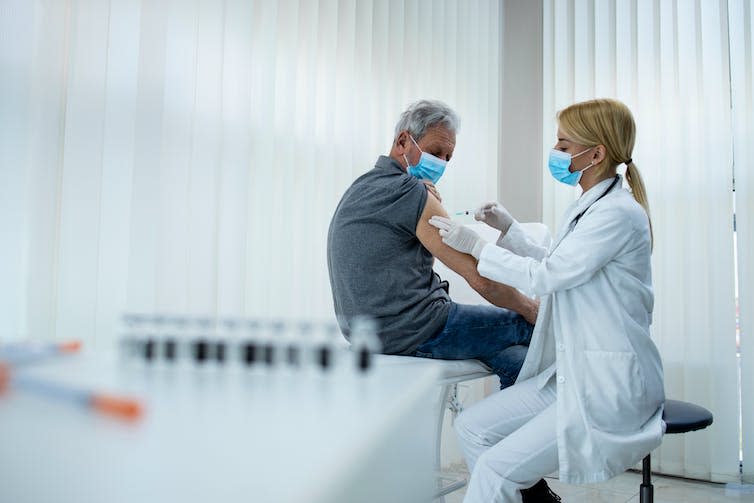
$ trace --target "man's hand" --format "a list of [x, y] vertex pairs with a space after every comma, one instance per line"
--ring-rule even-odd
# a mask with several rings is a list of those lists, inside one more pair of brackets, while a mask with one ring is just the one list
[[521, 307], [519, 312], [530, 324], [534, 325], [536, 321], [538, 315], [540, 303], [540, 299], [530, 299], [528, 303]]
[[424, 184], [429, 192], [433, 194], [437, 199], [439, 202], [443, 202], [439, 192], [434, 184], [429, 180], [421, 180]]
[[439, 233], [442, 238], [443, 243], [458, 251], [472, 255], [478, 260], [483, 247], [487, 244], [478, 234], [469, 228], [455, 222], [448, 218], [439, 216], [434, 216], [429, 219], [429, 224], [439, 229]]
[[481, 221], [505, 234], [508, 230], [514, 220], [510, 213], [501, 205], [496, 202], [489, 202], [476, 209], [474, 215], [476, 220]]

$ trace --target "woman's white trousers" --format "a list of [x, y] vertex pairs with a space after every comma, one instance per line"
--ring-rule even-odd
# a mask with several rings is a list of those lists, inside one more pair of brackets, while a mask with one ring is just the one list
[[454, 428], [459, 438], [471, 476], [463, 503], [512, 503], [521, 501], [520, 489], [531, 487], [544, 476], [558, 470], [558, 459], [556, 429], [556, 390], [553, 377], [542, 389], [537, 389], [536, 378], [532, 378], [495, 393], [468, 408], [456, 419]]

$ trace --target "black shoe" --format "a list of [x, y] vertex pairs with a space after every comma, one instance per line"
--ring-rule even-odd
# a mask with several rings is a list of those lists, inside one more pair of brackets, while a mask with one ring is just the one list
[[521, 492], [523, 503], [542, 503], [561, 502], [561, 498], [551, 490], [544, 479], [542, 479], [533, 486], [527, 489], [522, 489]]

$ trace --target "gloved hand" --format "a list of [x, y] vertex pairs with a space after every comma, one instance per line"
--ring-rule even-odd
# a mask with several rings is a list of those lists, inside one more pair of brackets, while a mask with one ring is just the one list
[[515, 220], [511, 215], [503, 206], [496, 202], [489, 202], [476, 209], [474, 215], [476, 220], [481, 221], [505, 234]]
[[487, 243], [474, 231], [445, 217], [438, 216], [434, 216], [429, 219], [429, 224], [439, 229], [439, 233], [444, 243], [452, 248], [463, 253], [471, 254], [478, 260], [482, 250]]

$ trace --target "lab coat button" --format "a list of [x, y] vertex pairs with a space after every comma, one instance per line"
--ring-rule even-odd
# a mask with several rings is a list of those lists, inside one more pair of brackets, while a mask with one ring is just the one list
[[563, 343], [559, 343], [557, 348], [559, 352], [560, 350], [561, 352], [565, 350], [565, 345]]
[[565, 377], [562, 376], [558, 376], [557, 378], [557, 382], [561, 384], [565, 382]]

